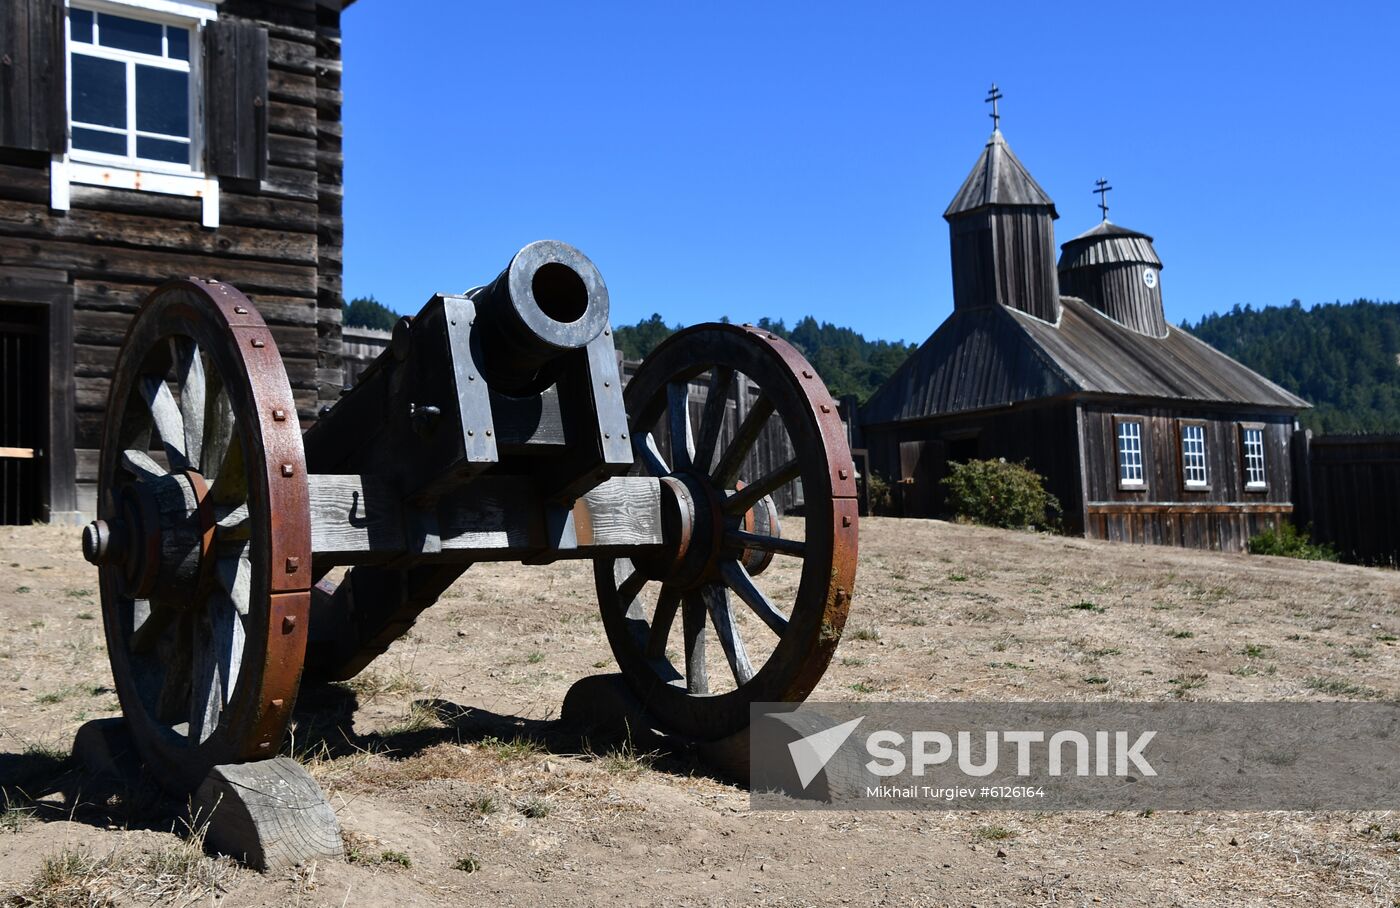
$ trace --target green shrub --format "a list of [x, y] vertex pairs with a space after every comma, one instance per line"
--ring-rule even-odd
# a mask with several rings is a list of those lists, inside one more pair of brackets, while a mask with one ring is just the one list
[[971, 460], [965, 463], [949, 462], [950, 473], [941, 481], [947, 492], [948, 508], [959, 518], [986, 525], [1006, 528], [1049, 527], [1058, 524], [1060, 506], [1056, 498], [1045, 490], [1043, 477], [1022, 463], [1009, 463], [1004, 459]]
[[877, 472], [871, 470], [866, 477], [868, 511], [873, 515], [883, 515], [891, 512], [893, 503], [891, 488], [889, 482]]
[[1338, 554], [1330, 545], [1313, 543], [1309, 534], [1300, 531], [1293, 523], [1283, 521], [1277, 530], [1267, 530], [1249, 539], [1248, 550], [1251, 554], [1280, 556], [1309, 560], [1338, 561]]

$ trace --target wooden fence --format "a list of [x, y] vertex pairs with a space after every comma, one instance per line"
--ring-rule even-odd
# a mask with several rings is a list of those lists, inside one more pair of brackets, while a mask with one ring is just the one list
[[1295, 432], [1294, 447], [1296, 490], [1295, 518], [1300, 527], [1311, 527], [1314, 540], [1334, 546], [1344, 560], [1364, 564], [1400, 565], [1400, 435], [1342, 435], [1313, 437], [1310, 430]]

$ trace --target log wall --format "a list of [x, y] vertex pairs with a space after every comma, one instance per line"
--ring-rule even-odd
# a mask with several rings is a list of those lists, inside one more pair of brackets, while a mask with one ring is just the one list
[[0, 288], [36, 271], [71, 289], [72, 410], [57, 406], [49, 418], [71, 424], [76, 457], [75, 483], [78, 509], [91, 513], [95, 503], [95, 466], [111, 373], [129, 322], [144, 295], [168, 277], [188, 275], [225, 280], [248, 294], [271, 326], [303, 421], [314, 419], [321, 401], [333, 400], [342, 387], [340, 345], [343, 242], [340, 14], [311, 0], [225, 0], [219, 19], [254, 23], [266, 29], [268, 49], [266, 172], [264, 180], [220, 180], [220, 227], [202, 227], [200, 199], [73, 183], [69, 212], [51, 211], [48, 156], [0, 151]]

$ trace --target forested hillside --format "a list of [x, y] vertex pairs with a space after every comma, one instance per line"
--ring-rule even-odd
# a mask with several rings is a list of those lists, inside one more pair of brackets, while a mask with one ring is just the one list
[[[863, 403], [914, 350], [916, 346], [899, 341], [869, 341], [851, 329], [818, 322], [810, 316], [801, 320], [789, 330], [782, 320], [759, 319], [757, 325], [791, 342], [809, 359], [835, 397], [853, 393]], [[682, 326], [667, 326], [659, 313], [640, 321], [636, 325], [617, 327], [614, 334], [617, 345], [627, 359], [642, 359], [662, 341]]]
[[350, 327], [362, 327], [383, 330], [392, 330], [399, 317], [394, 311], [379, 302], [372, 296], [356, 298], [345, 305], [343, 312], [343, 323]]
[[1198, 324], [1182, 323], [1191, 333], [1312, 403], [1315, 409], [1303, 412], [1300, 422], [1315, 431], [1331, 433], [1400, 432], [1400, 303], [1359, 300], [1348, 304], [1334, 303], [1305, 308], [1295, 299], [1289, 307], [1236, 307], [1228, 313], [1205, 316]]
[[[1287, 307], [1240, 307], [1181, 325], [1198, 337], [1315, 405], [1300, 416], [1301, 423], [1319, 433], [1355, 433], [1400, 432], [1400, 303], [1362, 300], [1304, 308], [1297, 300]], [[855, 394], [863, 404], [916, 348], [912, 343], [867, 340], [855, 331], [806, 317], [789, 329], [782, 320], [760, 319], [758, 325], [792, 342], [808, 357], [835, 396]], [[681, 325], [668, 325], [658, 313], [633, 325], [616, 327], [613, 337], [627, 359], [642, 359]], [[390, 328], [397, 316], [371, 297], [353, 301], [346, 309], [346, 324]]]

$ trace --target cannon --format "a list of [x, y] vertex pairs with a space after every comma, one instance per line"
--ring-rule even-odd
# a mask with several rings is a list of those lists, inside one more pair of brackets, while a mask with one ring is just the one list
[[[854, 469], [843, 426], [828, 390], [796, 348], [760, 327], [708, 323], [677, 332], [648, 356], [624, 389], [609, 320], [609, 295], [597, 267], [572, 246], [545, 240], [521, 249], [493, 282], [462, 293], [435, 295], [415, 317], [400, 319], [383, 354], [304, 433], [273, 335], [249, 299], [228, 283], [190, 278], [168, 281], [148, 295], [129, 328], [112, 380], [100, 459], [97, 519], [83, 530], [83, 553], [98, 569], [109, 658], [124, 716], [142, 756], [172, 787], [193, 787], [212, 766], [273, 757], [281, 748], [302, 682], [348, 680], [383, 652], [473, 563], [592, 559], [603, 628], [626, 683], [659, 727], [694, 740], [716, 740], [744, 729], [752, 701], [801, 701], [820, 680], [842, 632], [854, 583], [858, 523]], [[801, 488], [802, 533], [785, 535], [775, 495]], [[796, 581], [766, 591], [764, 574], [777, 557], [800, 560]], [[335, 568], [348, 568], [338, 585], [325, 578]]]

